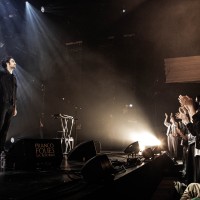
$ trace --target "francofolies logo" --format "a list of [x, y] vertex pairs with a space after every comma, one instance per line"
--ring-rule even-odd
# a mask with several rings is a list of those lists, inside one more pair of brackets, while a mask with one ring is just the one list
[[55, 155], [55, 145], [52, 143], [35, 143], [35, 149], [36, 157], [54, 157]]

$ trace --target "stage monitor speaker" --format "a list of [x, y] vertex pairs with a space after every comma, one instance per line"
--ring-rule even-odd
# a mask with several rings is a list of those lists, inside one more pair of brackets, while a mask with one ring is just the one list
[[70, 161], [78, 161], [83, 162], [81, 161], [86, 161], [93, 157], [98, 153], [97, 150], [98, 148], [99, 150], [100, 143], [98, 142], [96, 142], [92, 140], [88, 141], [86, 141], [81, 143], [74, 147], [75, 148], [71, 150], [68, 154], [67, 159]]
[[61, 145], [61, 140], [59, 139], [21, 139], [16, 142], [10, 149], [7, 156], [6, 161], [8, 167], [12, 167], [12, 165], [14, 169], [52, 169], [59, 168], [61, 164], [63, 157]]
[[106, 154], [99, 154], [94, 157], [88, 160], [82, 168], [81, 171], [81, 173], [83, 177], [86, 182], [99, 182], [112, 181], [114, 177], [114, 173], [115, 171], [113, 166], [111, 162]]
[[124, 149], [124, 153], [129, 154], [135, 154], [139, 153], [140, 149], [139, 146], [139, 142], [137, 141], [135, 142], [134, 142], [127, 146], [125, 150]]

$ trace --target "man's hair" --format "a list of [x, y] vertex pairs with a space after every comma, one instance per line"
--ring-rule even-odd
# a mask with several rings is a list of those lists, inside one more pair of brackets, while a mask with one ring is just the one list
[[2, 67], [6, 69], [7, 65], [6, 63], [10, 63], [8, 62], [14, 57], [10, 56], [8, 56], [4, 57], [1, 61], [1, 63]]

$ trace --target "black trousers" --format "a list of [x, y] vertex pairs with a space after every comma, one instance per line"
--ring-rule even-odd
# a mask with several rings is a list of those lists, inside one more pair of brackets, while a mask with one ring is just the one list
[[13, 116], [14, 106], [8, 103], [4, 103], [6, 104], [0, 104], [0, 152], [6, 150], [4, 149], [7, 135], [10, 125], [12, 116]]
[[194, 183], [194, 182], [199, 183], [200, 183], [200, 156], [194, 156], [195, 148], [195, 143], [188, 145], [187, 163], [186, 168], [187, 184]]

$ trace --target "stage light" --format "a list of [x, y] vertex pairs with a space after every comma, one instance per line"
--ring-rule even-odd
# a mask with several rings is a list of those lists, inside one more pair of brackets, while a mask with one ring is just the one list
[[161, 147], [159, 146], [157, 146], [153, 148], [153, 151], [154, 155], [158, 155], [161, 154]]
[[154, 153], [152, 149], [150, 148], [146, 148], [146, 149], [142, 151], [142, 155], [144, 158], [150, 160], [148, 159], [153, 159], [154, 157]]
[[12, 142], [10, 143], [14, 143], [15, 141], [14, 137], [11, 137], [10, 141]]
[[45, 9], [42, 5], [41, 8], [41, 12], [43, 12], [44, 14], [45, 10]]
[[124, 153], [129, 154], [135, 154], [139, 153], [140, 149], [139, 146], [139, 142], [137, 141], [135, 142], [134, 142], [127, 146], [125, 150], [124, 149]]

